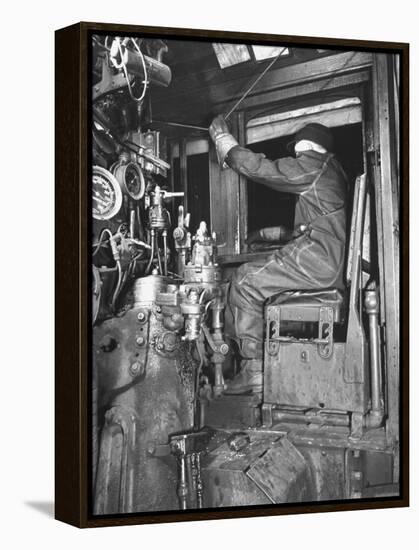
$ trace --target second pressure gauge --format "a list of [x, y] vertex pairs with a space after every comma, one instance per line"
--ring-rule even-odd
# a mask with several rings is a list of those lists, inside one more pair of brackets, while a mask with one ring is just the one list
[[144, 196], [145, 188], [145, 182], [142, 170], [139, 165], [134, 162], [130, 162], [126, 163], [118, 163], [113, 170], [115, 176], [120, 183], [123, 191], [134, 200], [139, 200]]

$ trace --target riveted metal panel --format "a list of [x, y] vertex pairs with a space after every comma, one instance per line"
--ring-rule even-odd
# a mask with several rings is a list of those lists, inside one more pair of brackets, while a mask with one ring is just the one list
[[266, 352], [265, 357], [264, 382], [264, 402], [266, 403], [359, 412], [364, 413], [368, 408], [369, 382], [363, 383], [346, 383], [344, 379], [344, 362], [346, 347], [344, 343], [334, 343], [332, 355], [327, 359], [321, 357], [315, 344], [296, 342], [291, 343], [280, 343], [276, 354]]

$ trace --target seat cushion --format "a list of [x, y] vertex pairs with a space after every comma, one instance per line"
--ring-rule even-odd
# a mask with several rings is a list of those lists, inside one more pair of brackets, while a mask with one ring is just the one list
[[[300, 308], [302, 309], [318, 309], [325, 306], [333, 308], [334, 314], [334, 323], [342, 322], [343, 318], [343, 309], [344, 297], [342, 291], [336, 288], [328, 288], [330, 289], [308, 290], [289, 290], [283, 291], [271, 297], [266, 304], [269, 306], [284, 306], [291, 307], [296, 310]], [[298, 319], [304, 322], [304, 316]]]

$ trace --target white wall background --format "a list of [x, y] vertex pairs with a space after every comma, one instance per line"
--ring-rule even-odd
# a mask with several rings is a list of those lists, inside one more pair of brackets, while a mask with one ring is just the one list
[[[306, 1], [285, 2], [262, 0], [255, 2], [216, 0], [205, 1], [170, 0], [144, 1], [72, 0], [67, 2], [6, 0], [2, 5], [1, 105], [0, 128], [2, 159], [0, 172], [1, 190], [1, 334], [0, 373], [2, 430], [0, 458], [0, 544], [4, 549], [24, 548], [97, 549], [132, 548], [177, 548], [195, 546], [202, 549], [231, 547], [252, 548], [268, 547], [339, 549], [367, 548], [388, 549], [416, 547], [418, 515], [417, 488], [418, 435], [417, 430], [418, 405], [412, 394], [412, 507], [408, 509], [341, 513], [129, 527], [81, 531], [53, 520], [51, 516], [53, 491], [53, 380], [54, 258], [53, 185], [54, 149], [53, 88], [54, 30], [82, 20], [300, 35], [411, 42], [411, 169], [411, 238], [415, 253], [418, 245], [415, 210], [418, 206], [418, 163], [414, 152], [418, 150], [418, 60], [416, 52], [419, 41], [415, 3], [411, 1]], [[416, 359], [417, 345], [415, 315], [412, 315], [411, 383], [412, 393], [417, 387]], [[412, 253], [412, 283], [418, 267], [418, 255]], [[411, 296], [412, 311], [418, 294], [412, 287]]]

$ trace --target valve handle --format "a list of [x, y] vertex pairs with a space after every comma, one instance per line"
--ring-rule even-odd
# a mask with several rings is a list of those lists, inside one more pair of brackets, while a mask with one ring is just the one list
[[164, 198], [182, 197], [184, 196], [184, 192], [168, 192], [163, 190], [162, 193]]

